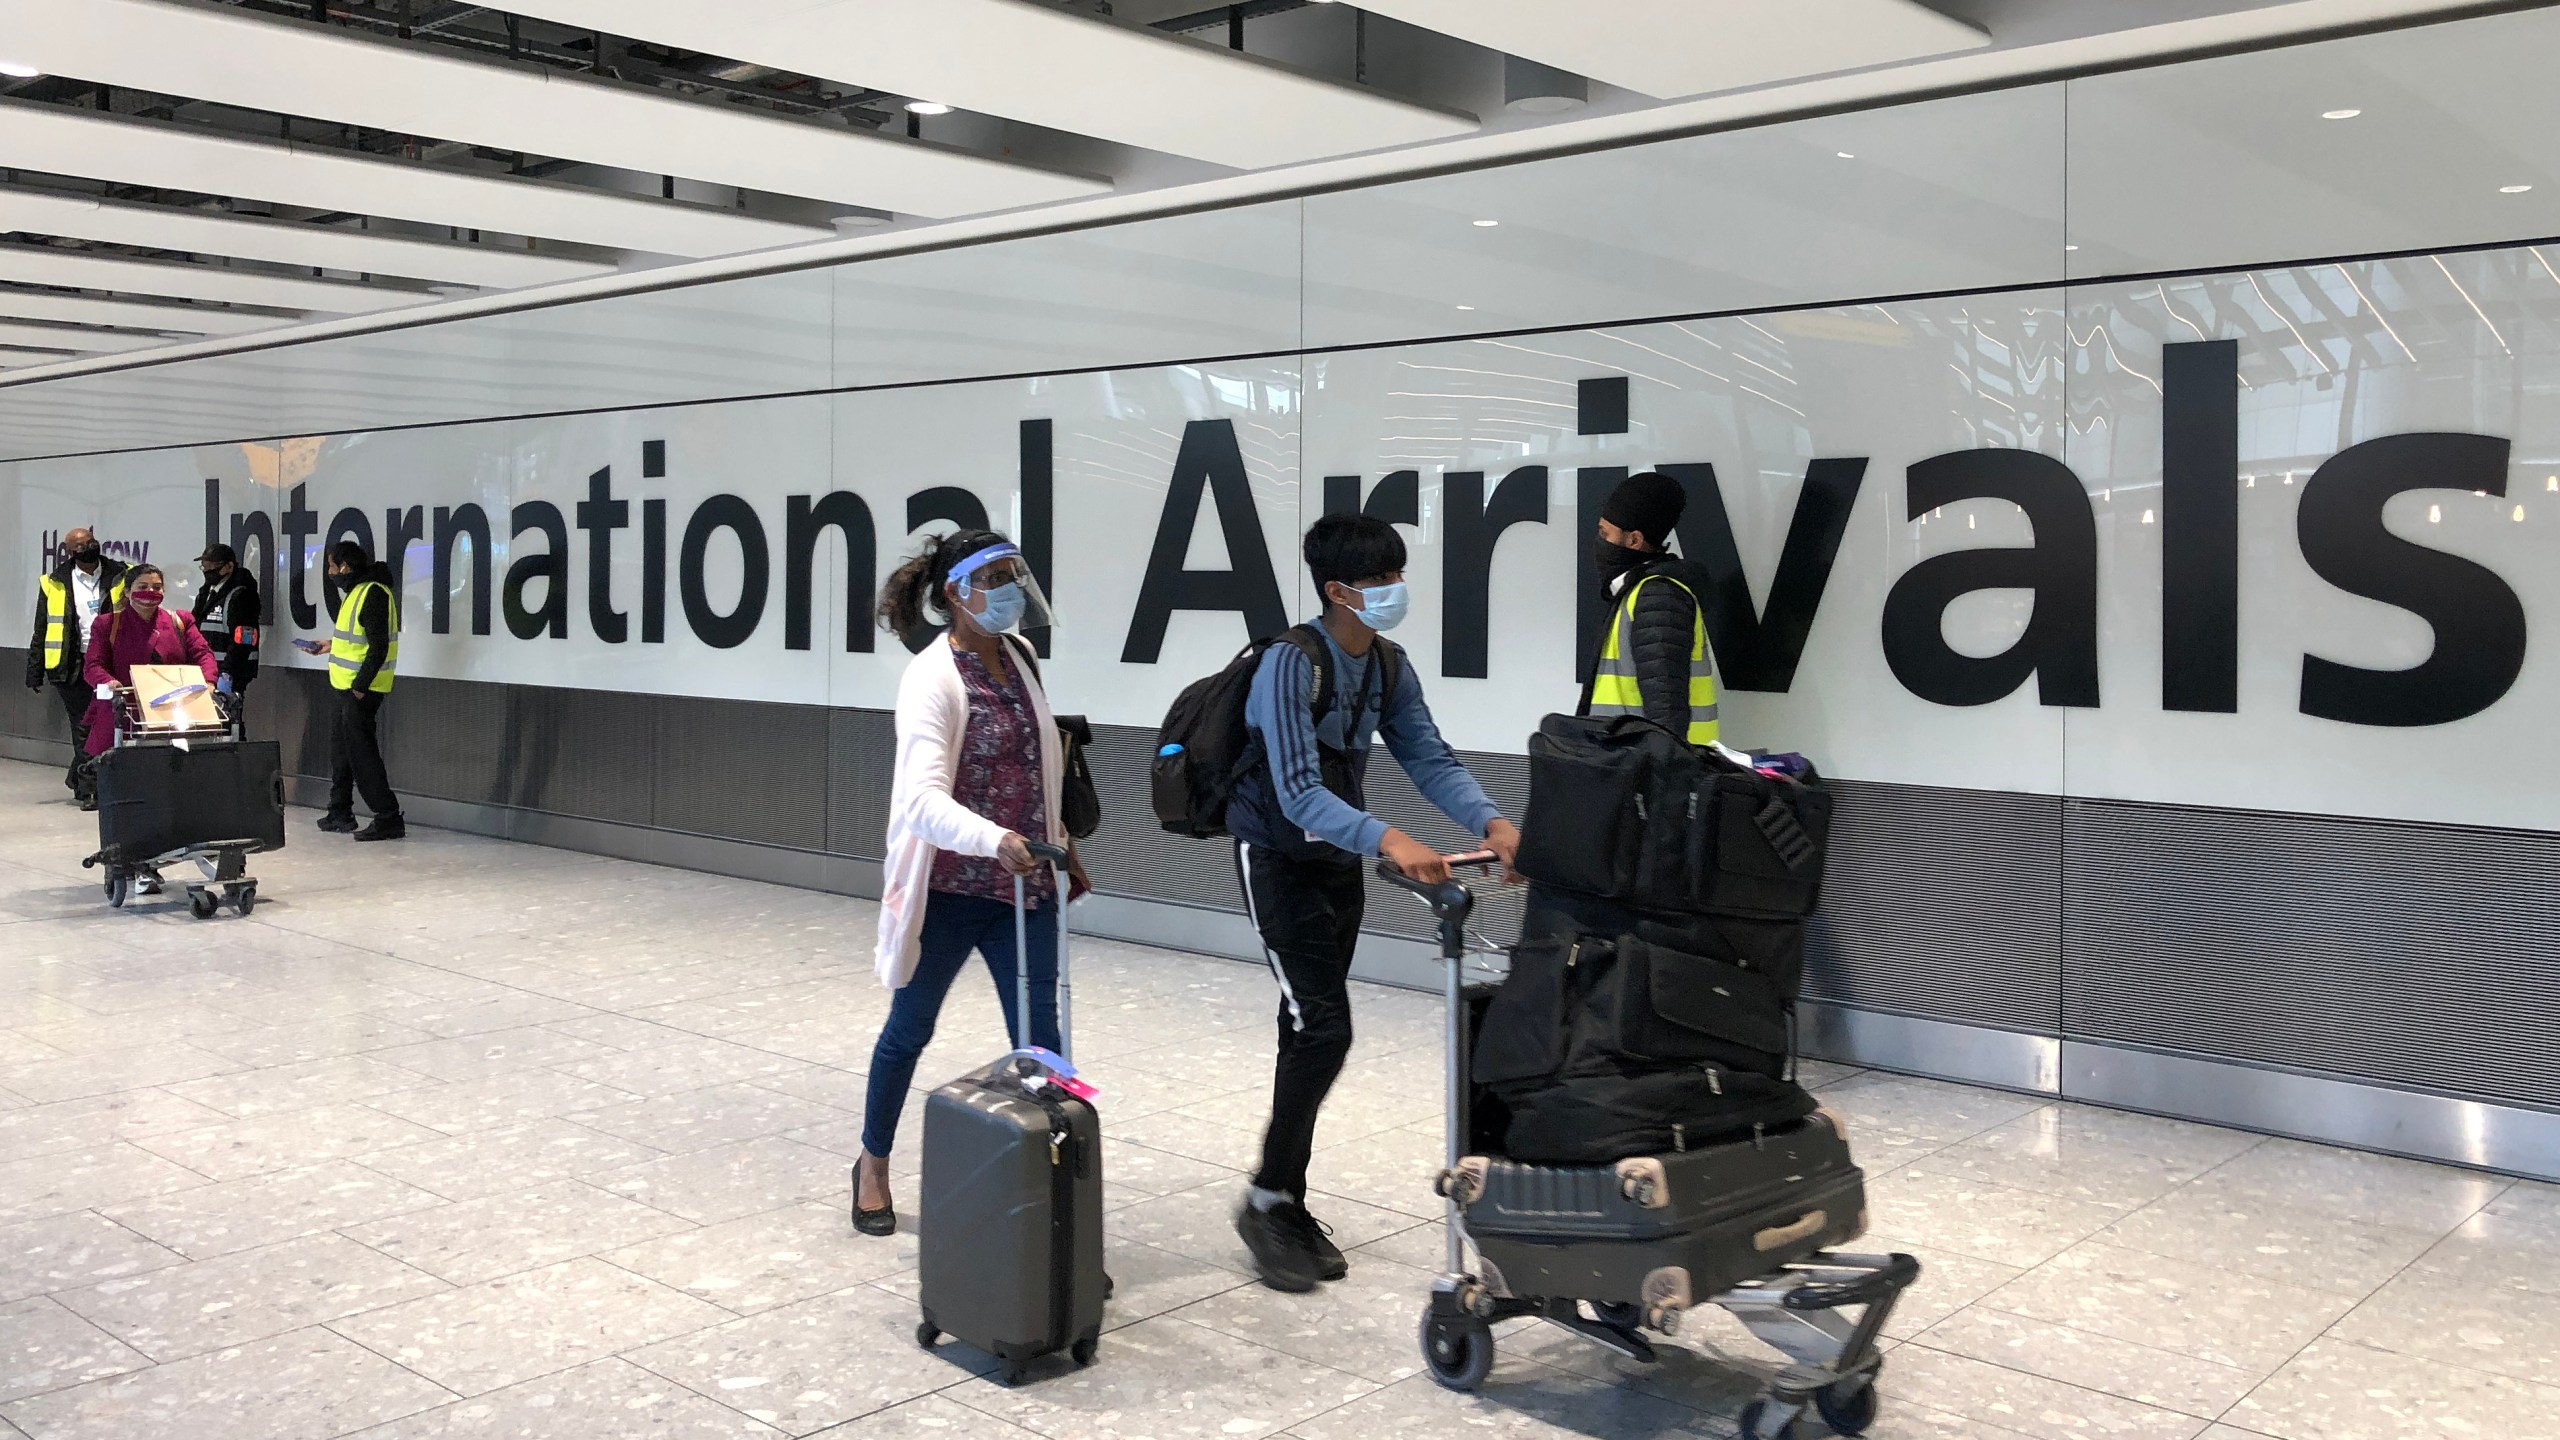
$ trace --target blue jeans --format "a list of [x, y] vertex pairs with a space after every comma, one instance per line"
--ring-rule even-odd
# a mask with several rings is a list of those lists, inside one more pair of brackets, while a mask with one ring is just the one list
[[[894, 992], [891, 1010], [874, 1048], [869, 1074], [863, 1141], [867, 1153], [887, 1158], [919, 1058], [932, 1040], [943, 1000], [973, 949], [981, 955], [995, 987], [1011, 1044], [1021, 1047], [1016, 990], [1015, 909], [1008, 901], [931, 891], [922, 926], [918, 964], [908, 984]], [[1027, 920], [1033, 1044], [1054, 1051], [1060, 1048], [1057, 999], [1059, 913], [1054, 899], [1034, 907]]]

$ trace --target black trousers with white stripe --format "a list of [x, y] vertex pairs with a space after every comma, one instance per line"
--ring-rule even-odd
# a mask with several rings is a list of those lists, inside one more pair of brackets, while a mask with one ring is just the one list
[[1238, 842], [1238, 875], [1248, 910], [1281, 991], [1272, 1107], [1254, 1185], [1303, 1198], [1319, 1112], [1346, 1060], [1354, 1037], [1347, 984], [1362, 920], [1365, 888], [1361, 866], [1297, 861]]

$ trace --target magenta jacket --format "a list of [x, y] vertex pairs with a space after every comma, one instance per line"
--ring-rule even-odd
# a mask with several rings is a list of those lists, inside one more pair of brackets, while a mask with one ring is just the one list
[[[146, 628], [136, 613], [120, 608], [101, 611], [93, 623], [86, 648], [85, 681], [93, 688], [99, 684], [130, 685], [134, 665], [193, 663], [199, 667], [207, 684], [215, 682], [219, 673], [216, 659], [192, 619], [163, 605]], [[86, 754], [99, 755], [111, 747], [115, 732], [115, 710], [110, 702], [93, 698], [87, 716]]]

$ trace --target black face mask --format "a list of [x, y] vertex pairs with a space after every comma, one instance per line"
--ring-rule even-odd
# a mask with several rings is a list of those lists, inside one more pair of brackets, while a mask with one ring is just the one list
[[1598, 578], [1604, 589], [1615, 584], [1620, 577], [1643, 566], [1654, 558], [1650, 553], [1611, 543], [1596, 537], [1593, 544], [1593, 556]]
[[85, 566], [98, 562], [102, 556], [102, 548], [96, 543], [92, 541], [73, 553], [74, 561]]

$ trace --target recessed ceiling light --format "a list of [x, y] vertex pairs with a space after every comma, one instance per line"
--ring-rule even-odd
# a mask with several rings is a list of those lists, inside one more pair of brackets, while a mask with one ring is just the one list
[[1482, 218], [1471, 221], [1475, 228], [1491, 228], [1499, 226], [1501, 222], [1497, 219]]
[[2076, 252], [2081, 248], [2076, 244], [2066, 244], [2065, 248], [2066, 252]]
[[14, 61], [0, 60], [0, 76], [23, 79], [39, 77], [43, 73], [38, 68]]
[[1477, 308], [1472, 305], [1464, 304], [1458, 304], [1455, 308], [1461, 311], [1472, 311]]
[[2531, 191], [2534, 187], [2529, 184], [2518, 184], [2499, 187], [2499, 194], [2519, 194]]
[[953, 107], [947, 104], [926, 100], [908, 100], [903, 108], [910, 113], [920, 115], [941, 115], [951, 113]]
[[2322, 119], [2333, 121], [2351, 119], [2361, 115], [2362, 111], [2356, 108], [2333, 109], [2322, 113]]
[[1857, 158], [1852, 152], [1843, 151], [1835, 152], [1837, 157], [1845, 160]]

